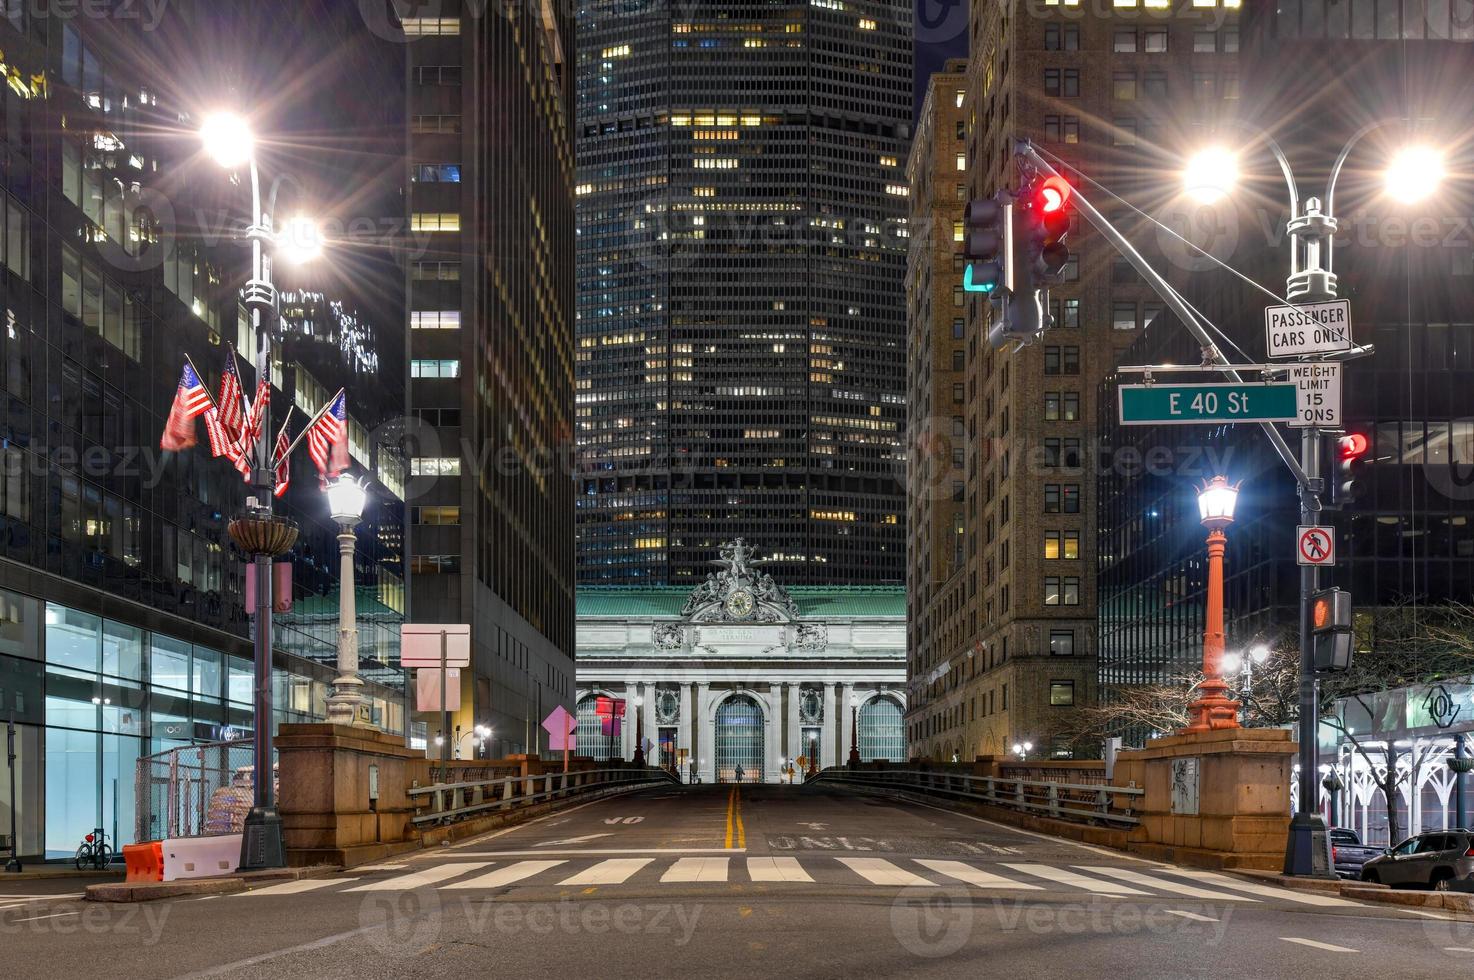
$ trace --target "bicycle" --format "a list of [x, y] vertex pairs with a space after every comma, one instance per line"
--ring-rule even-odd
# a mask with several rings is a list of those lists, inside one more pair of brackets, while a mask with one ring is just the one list
[[105, 870], [110, 864], [113, 858], [113, 852], [107, 843], [105, 831], [99, 829], [85, 836], [75, 855], [74, 862], [78, 871], [83, 870], [89, 865], [96, 870]]

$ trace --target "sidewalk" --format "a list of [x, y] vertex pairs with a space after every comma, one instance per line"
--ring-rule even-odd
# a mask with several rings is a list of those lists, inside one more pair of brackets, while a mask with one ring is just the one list
[[1317, 891], [1338, 895], [1348, 899], [1417, 908], [1474, 914], [1474, 894], [1459, 892], [1444, 892], [1413, 890], [1395, 890], [1386, 885], [1352, 880], [1289, 877], [1275, 872], [1226, 868], [1224, 872], [1267, 884], [1298, 890]]
[[84, 899], [88, 901], [116, 903], [142, 902], [182, 896], [195, 896], [227, 894], [243, 891], [250, 887], [268, 883], [320, 877], [342, 870], [334, 866], [320, 865], [311, 867], [276, 869], [265, 871], [247, 872], [221, 876], [170, 881], [128, 882], [112, 882], [90, 885], [85, 890]]
[[5, 882], [29, 881], [53, 879], [88, 878], [122, 879], [126, 873], [121, 862], [101, 871], [90, 869], [80, 871], [68, 864], [52, 864], [36, 862], [23, 865], [24, 870], [18, 873], [10, 873], [0, 872], [0, 887]]

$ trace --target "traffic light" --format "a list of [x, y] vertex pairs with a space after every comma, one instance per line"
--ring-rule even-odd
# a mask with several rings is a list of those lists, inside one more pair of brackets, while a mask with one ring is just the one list
[[1312, 594], [1310, 610], [1313, 662], [1317, 671], [1344, 671], [1350, 668], [1354, 638], [1352, 630], [1352, 603], [1350, 593], [1332, 587]]
[[1039, 182], [1034, 194], [1034, 209], [1037, 216], [1034, 243], [1037, 253], [1034, 258], [1035, 268], [1040, 277], [1052, 282], [1058, 281], [1059, 276], [1071, 255], [1065, 240], [1071, 221], [1068, 205], [1073, 191], [1067, 180], [1059, 175], [1050, 175]]
[[1362, 432], [1348, 432], [1333, 441], [1332, 473], [1329, 481], [1329, 507], [1337, 509], [1342, 508], [1356, 500], [1364, 491], [1366, 469], [1370, 461], [1368, 457], [1370, 442], [1368, 435]]
[[1069, 230], [1071, 187], [1063, 177], [1053, 174], [1025, 183], [1010, 210], [1011, 237], [1007, 278], [1010, 299], [990, 332], [990, 344], [1000, 348], [1010, 342], [1026, 344], [1037, 341], [1048, 326], [1048, 284], [1057, 281], [1071, 254], [1064, 240]]
[[969, 201], [964, 212], [963, 254], [967, 261], [962, 287], [967, 292], [991, 294], [1001, 286], [1006, 290], [1011, 286], [1008, 278], [1012, 249], [1012, 197], [1006, 192], [999, 192], [991, 198]]

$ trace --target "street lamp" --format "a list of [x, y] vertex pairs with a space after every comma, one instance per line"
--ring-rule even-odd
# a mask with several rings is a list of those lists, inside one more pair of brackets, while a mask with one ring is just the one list
[[[229, 522], [230, 537], [252, 560], [256, 605], [253, 615], [254, 676], [253, 713], [253, 804], [244, 821], [239, 870], [248, 871], [285, 867], [285, 856], [280, 816], [276, 805], [272, 739], [272, 561], [295, 544], [298, 529], [291, 522], [272, 516], [275, 486], [269, 404], [262, 404], [255, 446], [243, 447], [252, 461], [248, 481], [254, 493], [247, 498], [245, 513]], [[250, 222], [246, 234], [251, 247], [251, 274], [241, 293], [257, 340], [254, 364], [258, 381], [270, 377], [272, 349], [271, 329], [278, 315], [278, 295], [272, 282], [269, 246], [300, 255], [306, 252], [274, 236], [271, 215], [276, 195], [263, 207], [260, 174], [251, 127], [239, 114], [218, 111], [204, 118], [200, 131], [203, 148], [219, 165], [230, 170], [248, 165], [251, 194]]]
[[1242, 678], [1240, 689], [1251, 696], [1253, 691], [1253, 674], [1255, 666], [1264, 664], [1271, 653], [1267, 645], [1257, 644], [1245, 654], [1234, 652], [1226, 652], [1220, 659], [1220, 675], [1226, 679], [1232, 677]]
[[1446, 174], [1443, 154], [1437, 150], [1426, 146], [1410, 146], [1399, 151], [1390, 163], [1385, 174], [1385, 187], [1388, 194], [1406, 203], [1416, 203], [1429, 197], [1437, 188]]
[[818, 738], [817, 734], [811, 734], [809, 738], [810, 747], [808, 755], [809, 759], [809, 765], [806, 774], [806, 780], [817, 776], [818, 772], [817, 756], [818, 748]]
[[302, 264], [320, 257], [324, 247], [324, 238], [321, 227], [315, 220], [303, 215], [298, 215], [286, 220], [277, 239], [276, 255], [293, 264]]
[[1192, 732], [1238, 728], [1238, 704], [1226, 696], [1229, 689], [1222, 676], [1224, 651], [1223, 576], [1223, 558], [1226, 547], [1225, 527], [1233, 522], [1239, 485], [1230, 485], [1224, 476], [1214, 476], [1199, 490], [1198, 499], [1201, 523], [1208, 528], [1208, 573], [1203, 651], [1203, 671], [1205, 675], [1197, 698], [1189, 707], [1190, 722], [1183, 731]]
[[339, 622], [337, 660], [338, 675], [333, 682], [334, 692], [327, 700], [328, 719], [331, 724], [351, 726], [357, 723], [362, 703], [362, 680], [358, 677], [359, 661], [356, 623], [354, 554], [356, 542], [355, 527], [361, 518], [367, 501], [367, 488], [360, 480], [344, 475], [328, 485], [326, 492], [332, 517], [339, 526], [340, 577]]
[[1189, 159], [1183, 171], [1183, 182], [1186, 192], [1202, 204], [1214, 204], [1226, 197], [1238, 181], [1238, 166], [1236, 156], [1224, 147], [1215, 146], [1204, 149]]
[[858, 695], [851, 693], [850, 698], [850, 704], [852, 711], [852, 742], [847, 761], [849, 768], [856, 768], [861, 764], [861, 759], [858, 744], [858, 707], [860, 702]]
[[1020, 761], [1026, 760], [1029, 752], [1033, 750], [1033, 743], [1029, 741], [1014, 743], [1011, 750], [1019, 757]]

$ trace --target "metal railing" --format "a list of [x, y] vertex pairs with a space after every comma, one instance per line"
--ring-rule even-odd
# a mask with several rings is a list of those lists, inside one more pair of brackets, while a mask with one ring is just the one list
[[248, 740], [205, 743], [180, 747], [138, 758], [136, 766], [136, 841], [223, 835], [241, 832], [246, 814], [251, 809], [254, 787], [253, 744]]
[[422, 828], [451, 823], [487, 813], [511, 809], [549, 800], [581, 796], [594, 797], [615, 790], [637, 785], [667, 782], [678, 784], [679, 780], [664, 769], [652, 767], [623, 767], [505, 777], [417, 786], [406, 791], [417, 811], [411, 822], [415, 827]]
[[871, 771], [831, 768], [822, 771], [809, 785], [822, 781], [964, 799], [1065, 820], [1127, 825], [1135, 825], [1140, 822], [1133, 812], [1133, 802], [1146, 793], [1142, 788], [1092, 784], [1052, 782], [970, 775], [938, 770], [897, 770]]

